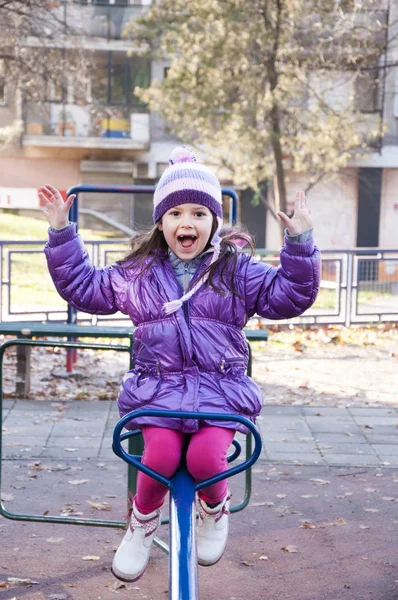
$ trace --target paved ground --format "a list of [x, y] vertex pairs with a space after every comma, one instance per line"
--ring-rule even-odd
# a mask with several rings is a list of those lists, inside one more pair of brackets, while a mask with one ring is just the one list
[[[398, 408], [348, 408], [285, 406], [265, 406], [258, 423], [263, 439], [263, 460], [318, 465], [371, 466], [398, 466]], [[118, 417], [115, 403], [110, 401], [94, 402], [49, 402], [29, 400], [5, 400], [3, 411], [3, 458], [41, 458], [64, 459], [76, 456], [82, 458], [119, 461], [111, 452], [111, 436]]]
[[[231, 516], [231, 535], [225, 555], [217, 566], [200, 570], [200, 600], [365, 600], [398, 600], [398, 408], [322, 408], [291, 406], [266, 406], [258, 422], [264, 442], [264, 453], [253, 469], [254, 486], [251, 504], [245, 511]], [[5, 507], [16, 514], [63, 515], [120, 521], [125, 513], [126, 497], [126, 470], [110, 449], [111, 434], [118, 415], [112, 402], [55, 402], [6, 400], [4, 409], [3, 436], [2, 496]], [[167, 597], [167, 556], [156, 548], [146, 574], [139, 582], [121, 587], [108, 571], [114, 550], [123, 534], [121, 529], [18, 522], [0, 518], [0, 600], [109, 600], [115, 597], [160, 600]], [[238, 476], [230, 481], [235, 503], [241, 500], [244, 477]]]

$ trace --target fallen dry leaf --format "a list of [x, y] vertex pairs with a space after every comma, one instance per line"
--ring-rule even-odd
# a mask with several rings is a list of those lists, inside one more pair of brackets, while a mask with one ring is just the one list
[[33, 581], [30, 579], [25, 579], [14, 577], [8, 577], [7, 580], [10, 584], [14, 584], [29, 587], [33, 585], [39, 585], [39, 582], [35, 581]]
[[315, 529], [316, 527], [317, 526], [309, 522], [306, 522], [301, 525], [300, 524], [300, 528], [307, 529]]
[[264, 555], [261, 555], [259, 558], [259, 560], [269, 560], [268, 556]]
[[83, 514], [83, 512], [79, 511], [75, 511], [73, 507], [69, 506], [65, 506], [61, 511], [60, 516], [64, 517], [65, 516], [82, 516]]
[[347, 524], [345, 520], [341, 518], [336, 519], [334, 520], [336, 521], [324, 522], [320, 524], [319, 525], [320, 528], [324, 528], [332, 526], [340, 526], [345, 525]]
[[68, 484], [75, 485], [79, 485], [84, 484], [90, 481], [87, 479], [83, 479], [81, 480], [72, 480], [68, 481]]
[[125, 583], [123, 583], [120, 581], [115, 581], [111, 582], [108, 582], [105, 586], [111, 589], [114, 590], [122, 589], [127, 587]]
[[297, 340], [293, 343], [293, 347], [296, 352], [298, 352], [303, 353], [305, 349], [305, 346], [301, 341]]
[[249, 561], [243, 560], [245, 561], [241, 561], [241, 564], [245, 566], [251, 567], [255, 566], [254, 563], [250, 563]]
[[379, 510], [374, 508], [364, 508], [364, 511], [374, 513], [379, 512]]
[[288, 545], [281, 548], [281, 549], [286, 552], [291, 553], [298, 553], [299, 551], [297, 547], [292, 545]]
[[46, 467], [42, 466], [40, 462], [36, 462], [28, 465], [31, 470], [40, 471], [44, 470], [45, 468]]
[[83, 557], [82, 556], [82, 560], [87, 561], [96, 561], [100, 560], [100, 557], [98, 556], [92, 555], [88, 555]]
[[56, 544], [61, 542], [65, 539], [62, 537], [51, 537], [46, 539], [47, 542]]
[[370, 526], [364, 525], [359, 525], [359, 528], [363, 530], [371, 529], [370, 528]]
[[107, 511], [111, 510], [111, 506], [108, 503], [104, 502], [98, 502], [86, 501], [89, 505], [98, 510], [102, 510]]
[[322, 479], [314, 478], [313, 477], [310, 481], [314, 483], [316, 485], [325, 485], [330, 484], [330, 481]]
[[0, 588], [6, 588], [6, 590], [9, 586], [10, 585], [6, 582], [2, 581], [0, 583]]
[[5, 493], [1, 493], [1, 500], [4, 501], [11, 501], [15, 499], [14, 495], [10, 493], [11, 494]]

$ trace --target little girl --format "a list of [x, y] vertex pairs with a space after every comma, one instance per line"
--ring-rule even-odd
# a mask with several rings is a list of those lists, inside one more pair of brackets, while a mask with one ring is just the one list
[[[133, 239], [131, 252], [126, 258], [109, 267], [93, 268], [74, 225], [68, 222], [68, 213], [74, 199], [73, 194], [64, 202], [58, 190], [48, 184], [40, 189], [43, 211], [49, 222], [49, 240], [45, 247], [49, 270], [59, 294], [78, 310], [96, 314], [112, 314], [118, 311], [128, 315], [135, 326], [133, 355], [135, 368], [125, 374], [118, 397], [120, 416], [139, 408], [228, 413], [243, 415], [254, 421], [262, 406], [261, 392], [253, 380], [245, 375], [248, 359], [247, 343], [242, 331], [248, 319], [256, 314], [269, 319], [284, 319], [300, 315], [312, 305], [317, 295], [320, 275], [320, 255], [312, 240], [312, 221], [303, 192], [297, 192], [292, 219], [279, 211], [279, 216], [287, 228], [278, 269], [257, 261], [238, 248], [251, 243], [249, 235], [237, 231], [222, 235], [221, 230], [223, 219], [221, 186], [215, 174], [198, 161], [191, 149], [179, 147], [172, 152], [168, 167], [160, 178], [154, 194], [154, 227], [150, 233]], [[143, 417], [134, 421], [130, 428], [140, 427], [144, 441], [143, 463], [169, 479], [175, 472], [185, 448], [187, 468], [194, 479], [199, 481], [213, 476], [227, 469], [226, 455], [236, 430], [244, 431], [241, 425], [231, 421], [218, 421]], [[136, 581], [145, 571], [167, 489], [161, 484], [139, 472], [129, 527], [114, 557], [112, 568], [114, 575], [124, 581]], [[225, 480], [199, 491], [198, 562], [202, 565], [212, 565], [221, 558], [227, 541], [230, 494]]]

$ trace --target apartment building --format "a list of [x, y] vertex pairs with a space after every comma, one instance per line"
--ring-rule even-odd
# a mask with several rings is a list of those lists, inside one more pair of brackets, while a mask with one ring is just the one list
[[[151, 0], [60, 0], [51, 2], [51, 7], [71, 30], [78, 33], [90, 58], [89, 76], [84, 90], [77, 90], [71, 77], [61, 90], [49, 86], [47, 102], [28, 101], [14, 93], [0, 77], [0, 128], [19, 118], [23, 124], [22, 135], [0, 154], [0, 205], [26, 209], [38, 205], [36, 188], [48, 181], [64, 190], [78, 183], [127, 185], [134, 184], [153, 184], [164, 169], [171, 150], [178, 141], [168, 133], [160, 116], [149, 112], [134, 94], [136, 85], [146, 87], [153, 78], [163, 79], [168, 65], [150, 61], [138, 55], [133, 43], [123, 38], [123, 30], [126, 24], [144, 11]], [[370, 246], [397, 248], [398, 214], [398, 199], [396, 192], [398, 181], [398, 50], [397, 34], [398, 4], [381, 0], [380, 6], [390, 27], [389, 54], [380, 62], [381, 77], [385, 82], [377, 88], [366, 77], [357, 84], [356, 95], [360, 109], [369, 115], [369, 126], [384, 122], [387, 130], [378, 147], [373, 149], [362, 161], [353, 161], [332, 180], [319, 183], [307, 193], [316, 224], [316, 240], [323, 249], [335, 249]], [[82, 197], [80, 207], [94, 210], [125, 224], [134, 224], [138, 227], [151, 223], [152, 205], [149, 195], [126, 196], [90, 194]], [[272, 218], [266, 217], [264, 206], [253, 207], [250, 202], [250, 191], [241, 190], [241, 219], [256, 236], [258, 247], [279, 248], [279, 232]], [[307, 182], [304, 176], [291, 176], [288, 185], [288, 195], [292, 200], [296, 189], [305, 189]], [[88, 225], [101, 222], [95, 217], [83, 216]], [[351, 93], [349, 89], [340, 86], [340, 93]], [[65, 51], [74, 52], [72, 46]]]
[[[27, 100], [4, 82], [0, 87], [0, 128], [21, 119], [23, 128], [20, 138], [7, 146], [0, 155], [0, 206], [11, 206], [22, 209], [37, 208], [37, 188], [47, 181], [63, 190], [79, 183], [129, 185], [136, 183], [153, 184], [167, 163], [170, 150], [175, 146], [176, 140], [166, 133], [161, 118], [157, 115], [150, 115], [146, 107], [134, 94], [135, 86], [148, 87], [152, 78], [163, 78], [166, 66], [139, 56], [131, 41], [123, 39], [122, 34], [126, 24], [143, 12], [150, 1], [146, 0], [60, 0], [51, 2], [50, 8], [59, 20], [64, 22], [71, 34], [71, 42], [64, 51], [71, 53], [75, 51], [73, 44], [83, 44], [89, 64], [89, 74], [84, 89], [77, 89], [72, 76], [68, 76], [64, 86], [49, 85], [46, 101]], [[147, 225], [152, 219], [151, 198], [141, 196], [131, 197], [122, 195], [82, 194], [80, 204], [81, 208], [88, 207], [125, 224]], [[95, 217], [85, 217], [88, 225], [93, 225]], [[96, 219], [95, 226], [100, 226], [101, 221]]]

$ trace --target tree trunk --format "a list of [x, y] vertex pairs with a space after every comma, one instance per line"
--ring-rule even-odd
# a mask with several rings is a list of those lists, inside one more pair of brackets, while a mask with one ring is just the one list
[[[271, 113], [272, 123], [272, 144], [274, 156], [275, 172], [273, 183], [276, 210], [286, 213], [287, 209], [286, 189], [285, 180], [285, 175], [282, 150], [280, 139], [281, 136], [280, 125], [279, 111], [277, 106], [274, 106]], [[280, 230], [281, 243], [283, 244], [284, 236], [284, 225], [278, 218], [278, 222]]]
[[[276, 209], [285, 213], [287, 205], [286, 198], [285, 176], [283, 162], [283, 155], [281, 143], [281, 117], [279, 107], [274, 98], [270, 116], [272, 133], [271, 136], [271, 143], [274, 157], [275, 173], [273, 183]], [[272, 30], [274, 39], [273, 46], [273, 51], [267, 63], [267, 70], [271, 93], [273, 94], [279, 84], [276, 63], [278, 54], [282, 23], [282, 0], [275, 0], [276, 17], [273, 25], [272, 20], [267, 13], [267, 8], [265, 4], [264, 11], [266, 26]], [[284, 226], [282, 221], [278, 220], [282, 245], [284, 237]]]

